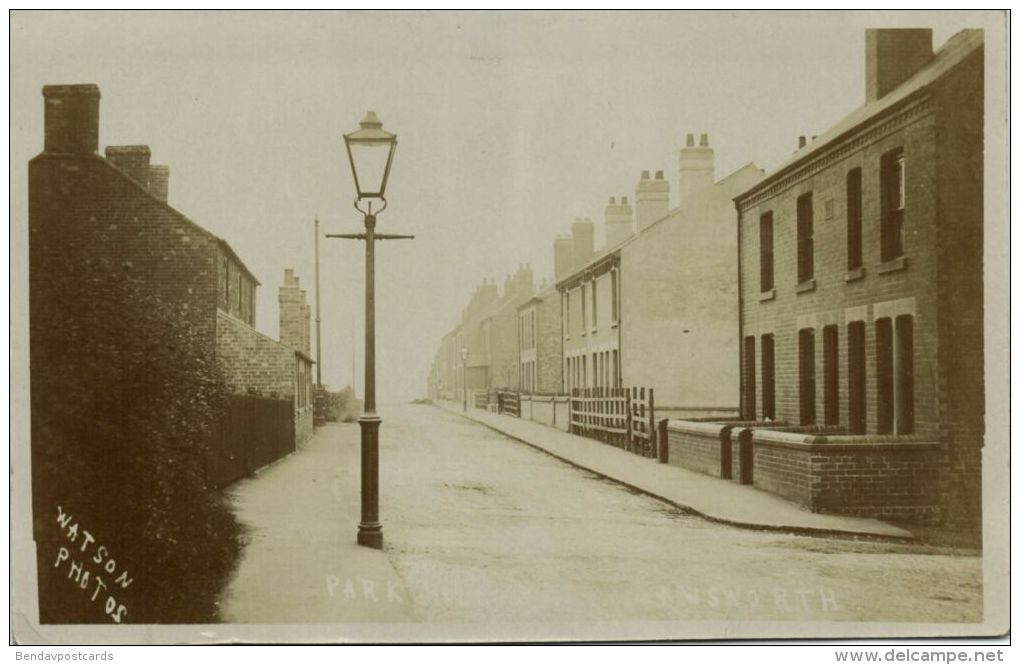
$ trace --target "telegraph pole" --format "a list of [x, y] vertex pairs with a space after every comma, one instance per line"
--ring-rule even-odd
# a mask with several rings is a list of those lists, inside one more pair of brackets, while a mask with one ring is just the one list
[[315, 223], [315, 299], [316, 315], [315, 319], [316, 329], [316, 354], [317, 386], [322, 387], [321, 327], [320, 308], [319, 255], [319, 220], [316, 214], [314, 225]]

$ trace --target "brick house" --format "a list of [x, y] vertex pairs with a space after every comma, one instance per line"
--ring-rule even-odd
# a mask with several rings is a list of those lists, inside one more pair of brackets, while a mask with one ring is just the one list
[[605, 211], [607, 247], [556, 284], [561, 295], [564, 387], [654, 387], [657, 412], [690, 417], [737, 414], [739, 389], [739, 364], [732, 351], [737, 345], [737, 284], [733, 268], [737, 261], [736, 217], [731, 198], [758, 181], [763, 173], [751, 163], [715, 183], [713, 150], [703, 134], [697, 144], [690, 134], [680, 154], [680, 204], [670, 211], [669, 184], [660, 170], [653, 178], [646, 170], [636, 186], [634, 216], [626, 197], [610, 199]]
[[933, 54], [930, 30], [867, 30], [865, 104], [802, 148], [772, 174], [736, 197], [740, 239], [741, 416], [747, 421], [780, 421], [792, 427], [826, 429], [830, 434], [753, 430], [753, 483], [821, 511], [880, 517], [909, 522], [947, 523], [977, 530], [981, 523], [981, 455], [984, 417], [982, 296], [983, 188], [983, 33], [976, 30], [960, 32]]
[[[98, 155], [100, 90], [94, 85], [55, 85], [42, 88], [45, 105], [45, 150], [29, 162], [29, 264], [30, 314], [44, 300], [62, 297], [47, 287], [47, 270], [62, 261], [78, 258], [103, 259], [143, 280], [145, 291], [165, 302], [180, 304], [210, 357], [215, 359], [231, 391], [240, 395], [256, 395], [293, 403], [293, 432], [281, 448], [291, 448], [311, 432], [310, 397], [302, 377], [310, 377], [306, 313], [304, 337], [276, 342], [255, 330], [255, 295], [259, 282], [227, 243], [191, 220], [167, 203], [169, 168], [151, 164], [148, 146], [107, 146], [104, 158]], [[32, 351], [32, 371], [46, 371], [46, 358]], [[281, 330], [291, 330], [294, 313], [281, 308]]]
[[522, 393], [547, 395], [563, 393], [561, 313], [560, 298], [554, 284], [549, 284], [518, 307], [518, 329], [519, 352], [518, 388]]

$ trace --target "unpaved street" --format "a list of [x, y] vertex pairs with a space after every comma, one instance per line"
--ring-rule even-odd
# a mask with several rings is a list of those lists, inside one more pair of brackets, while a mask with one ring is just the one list
[[[432, 406], [384, 406], [381, 435], [381, 512], [386, 543], [382, 554], [350, 546], [358, 519], [358, 425], [329, 425], [295, 454], [234, 488], [242, 519], [250, 525], [251, 540], [224, 606], [224, 617], [232, 621], [379, 621], [500, 622], [668, 620], [780, 620], [949, 622], [981, 619], [981, 558], [916, 546], [791, 535], [734, 528], [687, 515], [660, 501], [599, 478], [463, 418]], [[277, 598], [270, 612], [256, 599]]]

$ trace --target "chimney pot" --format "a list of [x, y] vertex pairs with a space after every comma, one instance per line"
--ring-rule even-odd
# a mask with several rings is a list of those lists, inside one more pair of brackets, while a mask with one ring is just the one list
[[686, 147], [694, 147], [695, 143], [694, 142], [694, 136], [691, 132], [686, 135]]
[[42, 92], [44, 99], [44, 151], [50, 153], [93, 154], [98, 150], [99, 111], [100, 92], [98, 86], [91, 84], [76, 84], [74, 85], [48, 85], [43, 87]]
[[645, 180], [649, 179], [650, 175], [649, 171], [644, 169], [641, 173], [641, 180]]
[[709, 146], [708, 135], [706, 134], [701, 134], [700, 139], [700, 146], [703, 147], [707, 147]]
[[148, 145], [123, 145], [119, 146], [107, 146], [105, 153], [106, 159], [148, 190], [149, 186], [150, 160], [151, 153]]
[[657, 170], [655, 174], [655, 179], [658, 180], [663, 180], [664, 178], [664, 172], [661, 170]]
[[627, 196], [623, 196], [622, 198], [621, 196], [621, 205], [627, 205], [628, 203], [628, 198]]
[[609, 199], [609, 204], [611, 205], [615, 205], [616, 201], [615, 197], [614, 196], [610, 196]]
[[164, 165], [151, 165], [149, 169], [149, 176], [148, 181], [150, 193], [162, 201], [166, 202], [168, 198], [168, 182], [170, 174], [170, 170], [168, 166]]
[[802, 135], [798, 137], [798, 149], [805, 147], [805, 146], [807, 142], [806, 136]]

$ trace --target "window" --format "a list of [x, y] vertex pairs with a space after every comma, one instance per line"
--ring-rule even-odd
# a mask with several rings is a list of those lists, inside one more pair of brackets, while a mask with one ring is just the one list
[[743, 371], [744, 401], [742, 412], [744, 420], [756, 420], [755, 355], [755, 339], [752, 335], [744, 338]]
[[839, 392], [839, 362], [838, 339], [838, 326], [830, 325], [823, 328], [823, 370], [824, 392], [824, 421], [826, 425], [838, 425], [840, 421]]
[[611, 307], [612, 323], [616, 323], [619, 319], [618, 272], [614, 269], [611, 273]]
[[903, 223], [905, 204], [905, 165], [903, 151], [899, 148], [883, 155], [880, 163], [881, 199], [881, 258], [883, 262], [895, 259], [903, 255]]
[[816, 421], [815, 406], [815, 342], [813, 329], [804, 329], [799, 332], [799, 381], [800, 403], [800, 425], [814, 425]]
[[761, 215], [759, 224], [760, 238], [760, 292], [767, 292], [774, 288], [774, 260], [773, 237], [773, 217], [771, 211]]
[[762, 398], [762, 417], [766, 419], [775, 420], [775, 357], [774, 336], [770, 334], [761, 336], [761, 366]]
[[914, 378], [913, 355], [913, 316], [903, 315], [895, 318], [883, 318], [876, 321], [876, 339], [878, 406], [878, 433], [908, 434], [914, 432]]
[[570, 293], [568, 290], [564, 295], [564, 319], [565, 323], [564, 330], [565, 337], [569, 339], [571, 332], [570, 297]]
[[598, 302], [597, 297], [597, 279], [593, 279], [591, 291], [592, 309], [592, 330], [596, 329], [598, 326], [598, 311], [597, 306]]
[[797, 226], [798, 248], [798, 282], [803, 283], [813, 278], [813, 253], [814, 249], [813, 240], [813, 212], [812, 193], [809, 192], [797, 198]]
[[592, 353], [592, 377], [593, 385], [597, 387], [599, 385], [598, 380], [599, 376], [598, 367], [598, 353]]
[[848, 324], [848, 355], [849, 427], [851, 433], [862, 434], [867, 431], [866, 400], [866, 376], [865, 327], [863, 322], [858, 321]]
[[234, 306], [233, 313], [240, 317], [242, 316], [242, 291], [243, 277], [240, 271], [237, 272], [235, 295], [236, 295], [236, 303]]
[[862, 173], [860, 168], [854, 168], [847, 174], [846, 185], [847, 233], [847, 270], [853, 270], [859, 268], [863, 265], [862, 213], [863, 209], [862, 194]]
[[220, 302], [222, 307], [225, 311], [229, 311], [229, 305], [230, 301], [229, 296], [230, 285], [229, 272], [229, 259], [224, 255], [221, 259], [221, 279], [220, 294], [221, 298]]
[[895, 406], [896, 430], [898, 434], [908, 434], [914, 432], [914, 378], [913, 355], [913, 316], [906, 315], [896, 317], [896, 346], [895, 350], [896, 362], [896, 402]]
[[581, 289], [581, 322], [580, 320], [581, 328], [581, 334], [584, 334], [588, 326], [587, 307], [587, 284], [582, 284]]
[[894, 426], [894, 391], [893, 344], [892, 322], [888, 317], [876, 320], [876, 352], [878, 433], [883, 434], [892, 433]]
[[613, 374], [612, 387], [620, 387], [620, 375], [619, 356], [617, 350], [612, 351], [613, 370]]

